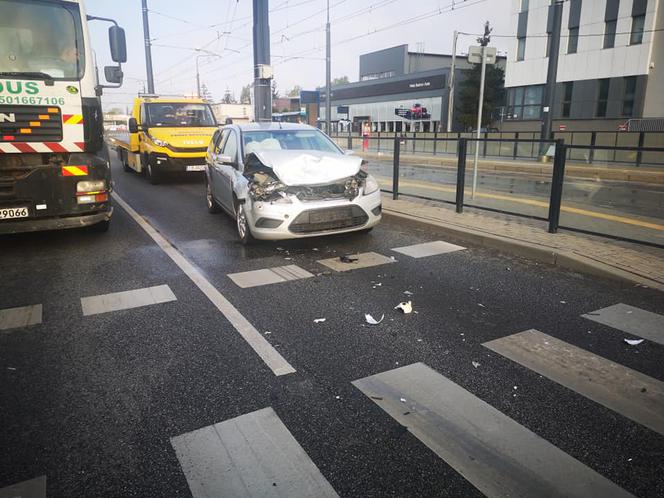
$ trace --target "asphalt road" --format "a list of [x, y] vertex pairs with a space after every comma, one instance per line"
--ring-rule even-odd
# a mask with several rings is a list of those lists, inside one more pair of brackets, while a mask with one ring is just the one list
[[[372, 233], [242, 246], [236, 238], [232, 219], [207, 213], [201, 177], [180, 178], [155, 186], [114, 164], [116, 192], [187, 259], [297, 371], [277, 377], [199, 288], [121, 207], [117, 206], [109, 233], [98, 234], [83, 230], [0, 237], [0, 309], [42, 304], [42, 324], [0, 331], [0, 488], [45, 475], [48, 496], [192, 496], [182, 468], [171, 443], [171, 438], [270, 406], [339, 496], [482, 496], [478, 489], [350, 382], [419, 361], [620, 487], [638, 496], [664, 496], [664, 435], [488, 349], [481, 344], [532, 328], [663, 382], [664, 345], [647, 340], [635, 347], [625, 344], [626, 333], [579, 316], [620, 302], [664, 315], [662, 294], [646, 288], [620, 289], [614, 284], [475, 247], [417, 259], [391, 249], [437, 240], [455, 243], [432, 227], [387, 217]], [[167, 284], [177, 300], [88, 316], [82, 315], [80, 298]], [[295, 264], [315, 277], [241, 289], [227, 274]], [[317, 260], [370, 251], [395, 258], [395, 263], [341, 272], [332, 271]], [[392, 308], [404, 299], [412, 299], [416, 313], [405, 315]], [[386, 317], [378, 326], [367, 325], [364, 313]]]

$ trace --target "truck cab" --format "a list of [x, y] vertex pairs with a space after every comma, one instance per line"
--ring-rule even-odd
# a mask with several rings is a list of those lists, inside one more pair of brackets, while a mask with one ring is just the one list
[[[107, 229], [112, 214], [110, 168], [103, 141], [103, 123], [100, 96], [105, 86], [98, 82], [87, 22], [96, 18], [86, 15], [82, 0], [0, 0], [0, 234], [96, 225], [103, 230]], [[105, 68], [106, 79], [116, 87], [122, 83], [121, 63], [126, 61], [126, 46], [123, 30], [111, 19], [101, 19], [114, 24], [109, 31], [112, 59], [119, 64]]]
[[152, 183], [157, 183], [165, 174], [172, 173], [201, 172], [205, 170], [205, 158], [208, 145], [213, 134], [218, 127], [210, 105], [204, 100], [197, 98], [173, 97], [142, 95], [135, 99], [131, 118], [128, 123], [129, 134], [123, 138], [117, 137], [114, 144], [118, 151], [118, 156], [126, 171], [132, 170], [145, 174]]

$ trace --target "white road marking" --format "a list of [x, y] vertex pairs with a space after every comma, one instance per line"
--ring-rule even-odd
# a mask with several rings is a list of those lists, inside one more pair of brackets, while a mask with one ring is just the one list
[[582, 317], [649, 340], [664, 345], [664, 316], [621, 303], [582, 315]]
[[442, 241], [433, 241], [430, 242], [395, 248], [391, 250], [401, 253], [414, 258], [419, 258], [442, 254], [463, 250], [467, 248]]
[[317, 262], [339, 272], [376, 266], [391, 263], [395, 263], [396, 261], [383, 255], [373, 252], [366, 252], [368, 253], [350, 254], [348, 256], [353, 259], [357, 258], [357, 261], [349, 262], [350, 263], [343, 262], [337, 257], [327, 259], [319, 260]]
[[12, 308], [0, 310], [0, 330], [6, 330], [25, 327], [32, 325], [39, 324], [42, 322], [42, 304], [34, 305]]
[[191, 280], [206, 296], [224, 316], [273, 372], [277, 376], [293, 373], [296, 371], [281, 355], [221, 293], [202, 275], [200, 271], [179, 252], [156, 230], [115, 192], [112, 192], [113, 198], [155, 242]]
[[553, 496], [580, 497], [594, 496], [611, 497], [626, 497], [631, 495], [593, 470], [422, 363], [417, 363], [354, 381], [355, 386], [445, 461], [485, 495], [520, 497]]
[[484, 343], [484, 346], [600, 404], [659, 433], [664, 435], [664, 382], [655, 379], [562, 341], [536, 330], [529, 330]]
[[314, 277], [314, 275], [303, 269], [295, 265], [288, 265], [279, 267], [269, 268], [231, 274], [228, 274], [228, 277], [241, 288], [246, 288], [301, 279]]
[[81, 304], [84, 316], [92, 315], [146, 306], [178, 300], [168, 285], [162, 285], [150, 287], [81, 298]]
[[46, 476], [40, 476], [35, 478], [12, 485], [0, 489], [0, 498], [46, 498]]
[[227, 497], [337, 497], [337, 494], [271, 407], [270, 407], [172, 438], [171, 441], [194, 498]]

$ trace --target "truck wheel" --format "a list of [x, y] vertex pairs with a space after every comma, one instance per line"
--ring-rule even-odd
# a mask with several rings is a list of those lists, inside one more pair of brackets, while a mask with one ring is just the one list
[[147, 162], [146, 173], [146, 175], [150, 183], [154, 185], [158, 184], [160, 181], [160, 176], [158, 172], [154, 170], [153, 166], [151, 165], [149, 159]]
[[124, 153], [120, 152], [120, 159], [122, 163], [124, 171], [129, 173], [129, 172], [133, 171], [130, 167], [128, 163], [128, 157], [126, 157]]
[[96, 233], [105, 233], [109, 230], [110, 224], [110, 220], [105, 220], [103, 221], [95, 224], [91, 226], [90, 227], [91, 230]]
[[240, 241], [243, 245], [248, 245], [254, 242], [246, 215], [245, 207], [244, 203], [236, 202], [236, 225], [238, 234]]
[[205, 177], [206, 197], [207, 206], [209, 212], [214, 214], [220, 212], [221, 208], [214, 198], [212, 194], [212, 190], [208, 180], [207, 176]]

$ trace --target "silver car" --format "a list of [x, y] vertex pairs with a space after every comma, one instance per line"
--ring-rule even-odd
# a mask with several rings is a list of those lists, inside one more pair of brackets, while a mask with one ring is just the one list
[[278, 240], [357, 231], [368, 231], [381, 220], [381, 198], [379, 184], [366, 170], [366, 162], [359, 157], [346, 153], [318, 129], [307, 125], [284, 123], [251, 123], [225, 126], [216, 131], [209, 145], [206, 158], [206, 193], [208, 210], [213, 213], [224, 210], [236, 219], [238, 235], [242, 243], [247, 244], [254, 239]]

